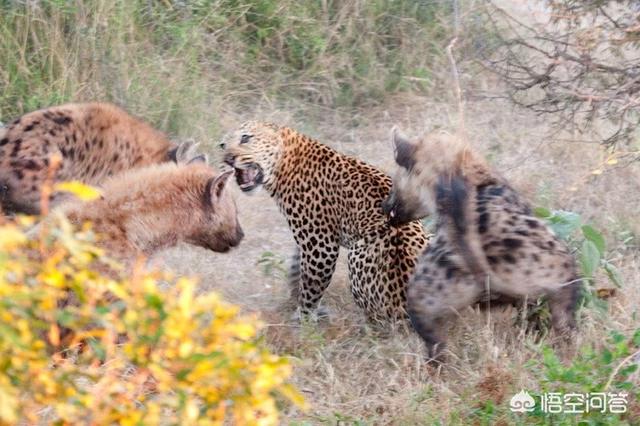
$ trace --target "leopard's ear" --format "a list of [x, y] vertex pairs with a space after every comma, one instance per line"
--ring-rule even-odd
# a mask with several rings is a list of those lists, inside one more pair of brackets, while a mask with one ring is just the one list
[[412, 169], [415, 163], [415, 154], [417, 146], [409, 141], [408, 138], [401, 133], [397, 126], [394, 126], [391, 131], [391, 138], [395, 161], [400, 166], [406, 169]]

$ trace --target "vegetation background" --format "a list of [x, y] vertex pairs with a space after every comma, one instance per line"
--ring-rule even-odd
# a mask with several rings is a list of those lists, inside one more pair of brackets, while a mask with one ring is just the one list
[[[578, 225], [589, 222], [602, 232], [607, 243], [598, 259], [616, 267], [623, 286], [606, 303], [594, 303], [584, 308], [576, 358], [561, 364], [548, 349], [549, 341], [528, 330], [515, 309], [461, 312], [452, 330], [450, 364], [436, 371], [423, 364], [420, 339], [403, 329], [386, 334], [368, 327], [349, 295], [344, 265], [340, 265], [326, 297], [332, 320], [311, 327], [296, 327], [280, 307], [288, 296], [283, 271], [294, 244], [283, 219], [267, 195], [248, 197], [238, 193], [240, 218], [247, 235], [239, 250], [220, 256], [186, 246], [163, 253], [152, 261], [184, 274], [201, 276], [200, 291], [216, 290], [248, 313], [259, 313], [267, 325], [262, 334], [269, 348], [293, 362], [293, 381], [310, 405], [306, 413], [294, 407], [284, 409], [289, 424], [576, 424], [580, 418], [590, 424], [633, 424], [640, 421], [637, 362], [640, 292], [640, 259], [639, 248], [640, 172], [637, 163], [612, 161], [612, 155], [637, 155], [640, 148], [637, 135], [614, 151], [597, 143], [584, 132], [557, 131], [548, 124], [550, 119], [516, 107], [503, 95], [507, 91], [498, 77], [483, 67], [478, 55], [509, 27], [489, 27], [482, 17], [488, 5], [486, 1], [370, 0], [196, 0], [192, 1], [56, 0], [23, 1], [0, 0], [0, 121], [6, 122], [33, 109], [70, 101], [107, 100], [119, 104], [178, 139], [193, 138], [201, 142], [215, 158], [219, 136], [242, 121], [257, 118], [290, 125], [347, 154], [357, 156], [390, 172], [393, 163], [387, 134], [395, 123], [414, 136], [436, 126], [460, 126], [457, 101], [446, 49], [454, 35], [459, 38], [453, 51], [463, 92], [466, 130], [479, 150], [536, 206], [579, 213], [568, 238], [578, 251], [583, 240]], [[522, 389], [535, 393], [555, 391], [587, 392], [605, 389], [612, 391], [630, 389], [629, 412], [624, 415], [549, 415], [539, 412], [524, 416], [508, 411], [509, 398]], [[551, 25], [545, 2], [500, 0], [497, 5], [528, 24]], [[595, 285], [610, 286], [604, 269], [597, 269]]]

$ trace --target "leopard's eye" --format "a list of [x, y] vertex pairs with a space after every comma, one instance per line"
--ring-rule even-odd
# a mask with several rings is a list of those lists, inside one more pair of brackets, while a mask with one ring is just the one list
[[244, 144], [248, 143], [253, 136], [254, 135], [252, 135], [245, 134], [241, 136], [240, 144]]

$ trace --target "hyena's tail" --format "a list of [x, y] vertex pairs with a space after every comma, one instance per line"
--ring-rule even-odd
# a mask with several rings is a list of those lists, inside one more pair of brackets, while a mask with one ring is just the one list
[[288, 273], [288, 283], [290, 291], [291, 300], [294, 304], [297, 303], [300, 282], [301, 280], [301, 257], [300, 248], [296, 246], [294, 253], [291, 258], [291, 262]]
[[491, 269], [484, 255], [479, 235], [474, 224], [470, 220], [475, 209], [475, 189], [471, 188], [466, 179], [460, 175], [448, 176], [442, 175], [439, 179], [436, 189], [436, 200], [438, 208], [438, 214], [447, 219], [448, 233], [460, 256], [463, 263], [481, 287], [485, 287], [487, 279], [491, 274]]

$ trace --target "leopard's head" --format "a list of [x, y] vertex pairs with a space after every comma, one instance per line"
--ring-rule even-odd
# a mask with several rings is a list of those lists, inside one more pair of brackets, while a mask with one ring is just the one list
[[250, 193], [262, 186], [269, 188], [274, 179], [274, 173], [282, 154], [284, 146], [279, 126], [270, 123], [254, 121], [244, 122], [239, 128], [226, 134], [222, 139], [221, 146], [224, 150], [224, 162], [234, 168], [236, 180], [241, 190]]

